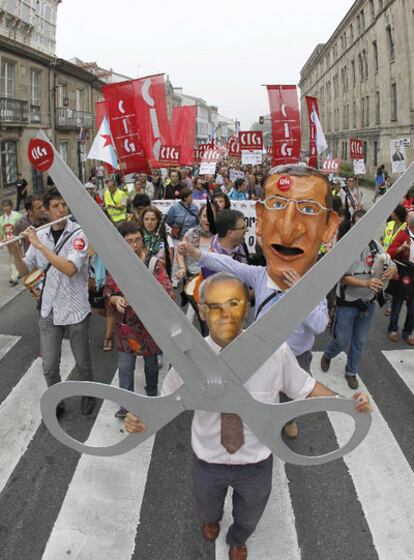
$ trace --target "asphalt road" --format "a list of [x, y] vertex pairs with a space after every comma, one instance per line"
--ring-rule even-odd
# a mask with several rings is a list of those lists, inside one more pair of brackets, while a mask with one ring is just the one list
[[[46, 388], [42, 378], [34, 301], [23, 292], [1, 309], [0, 320], [0, 560], [113, 560], [191, 560], [228, 558], [223, 536], [229, 524], [231, 504], [227, 501], [222, 531], [216, 544], [208, 544], [202, 540], [191, 497], [190, 412], [183, 414], [140, 447], [121, 457], [104, 459], [80, 455], [56, 442], [41, 423], [37, 396]], [[275, 458], [273, 492], [263, 519], [249, 544], [249, 558], [256, 560], [395, 560], [411, 560], [414, 556], [414, 521], [411, 508], [414, 502], [413, 391], [414, 352], [403, 343], [392, 344], [385, 336], [386, 319], [380, 310], [361, 359], [361, 377], [376, 405], [372, 430], [366, 441], [350, 457], [317, 467], [299, 467], [283, 464]], [[76, 439], [97, 441], [122, 437], [122, 424], [113, 417], [116, 403], [105, 403], [88, 419], [79, 414], [79, 399], [72, 399], [62, 420], [63, 425]], [[341, 419], [323, 414], [299, 419], [300, 437], [291, 446], [303, 453], [319, 453], [334, 448], [348, 429]], [[102, 353], [103, 320], [93, 316], [91, 332], [91, 347], [96, 380], [116, 384], [116, 355]], [[351, 394], [343, 378], [344, 359], [337, 357], [327, 375], [318, 368], [320, 352], [328, 339], [327, 333], [319, 338], [315, 347], [314, 372], [318, 379], [345, 395]], [[69, 347], [66, 342], [62, 360], [63, 374], [76, 379]], [[139, 362], [137, 369], [137, 392], [142, 388], [142, 366]]]

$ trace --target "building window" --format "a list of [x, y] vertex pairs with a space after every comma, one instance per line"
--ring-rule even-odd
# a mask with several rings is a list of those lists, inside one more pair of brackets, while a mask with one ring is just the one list
[[380, 124], [380, 92], [376, 92], [376, 107], [375, 118], [375, 122], [376, 124]]
[[41, 72], [39, 70], [31, 69], [30, 76], [30, 103], [33, 105], [40, 105], [40, 76]]
[[373, 41], [372, 45], [373, 45], [374, 66], [375, 73], [376, 72], [378, 72], [379, 68], [378, 49], [377, 45], [377, 41]]
[[364, 65], [364, 78], [367, 79], [368, 79], [368, 61], [367, 54], [365, 49], [363, 49], [362, 53], [362, 57]]
[[16, 0], [7, 0], [6, 5], [6, 11], [10, 13], [11, 14], [16, 15], [17, 8], [16, 5]]
[[358, 14], [356, 19], [357, 25], [357, 33], [359, 37], [361, 34], [361, 28], [360, 15]]
[[362, 31], [366, 30], [365, 29], [365, 15], [364, 10], [361, 10], [360, 14], [361, 26]]
[[0, 154], [1, 170], [3, 182], [3, 186], [10, 186], [16, 182], [17, 168], [17, 143], [12, 141], [5, 141], [0, 143]]
[[338, 75], [335, 75], [333, 79], [333, 85], [334, 93], [334, 97], [337, 98], [339, 94], [338, 81]]
[[66, 141], [64, 142], [59, 142], [58, 147], [59, 154], [66, 163], [68, 162], [68, 142]]
[[348, 142], [346, 141], [342, 141], [342, 152], [341, 156], [342, 160], [347, 160], [348, 158]]
[[354, 37], [353, 28], [353, 24], [351, 24], [349, 30], [350, 28], [350, 38], [352, 42]]
[[60, 82], [57, 87], [58, 94], [57, 95], [57, 106], [59, 107], [63, 107], [67, 106], [67, 84], [62, 82]]
[[352, 81], [352, 85], [355, 86], [356, 82], [355, 62], [353, 59], [351, 62], [351, 69]]
[[373, 164], [376, 168], [378, 165], [378, 141], [374, 141], [374, 147], [373, 160]]
[[365, 123], [365, 97], [361, 98], [361, 117], [360, 121], [361, 125], [361, 128], [363, 128]]
[[364, 78], [364, 67], [363, 60], [361, 54], [358, 54], [358, 63], [360, 79], [362, 82]]
[[82, 111], [84, 110], [83, 103], [84, 96], [83, 93], [83, 89], [78, 89], [80, 88], [76, 89], [76, 107], [75, 107], [77, 111]]
[[369, 0], [370, 9], [371, 15], [372, 20], [375, 20], [375, 11], [374, 0]]
[[34, 123], [40, 122], [40, 79], [41, 71], [34, 69], [30, 69], [30, 110], [31, 122]]
[[394, 82], [391, 86], [391, 120], [396, 122], [397, 118], [397, 90], [396, 85]]
[[14, 97], [15, 81], [15, 63], [3, 60], [1, 63], [0, 86], [0, 97], [6, 97], [10, 98]]
[[369, 127], [369, 96], [366, 96], [365, 101], [365, 126]]
[[389, 55], [391, 61], [395, 59], [395, 48], [393, 36], [391, 27], [389, 24], [386, 28], [387, 43], [388, 47]]
[[364, 160], [365, 164], [367, 162], [368, 146], [368, 142], [366, 141], [364, 141]]
[[356, 101], [353, 101], [353, 128], [356, 128], [357, 126], [357, 116], [356, 105]]

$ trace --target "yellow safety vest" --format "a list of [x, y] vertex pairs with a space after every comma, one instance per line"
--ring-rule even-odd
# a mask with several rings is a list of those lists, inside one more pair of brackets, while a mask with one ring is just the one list
[[[126, 196], [123, 190], [117, 189], [113, 195], [111, 194], [109, 190], [106, 190], [104, 194], [104, 203], [107, 213], [111, 220], [115, 223], [126, 220], [127, 213], [126, 210]], [[124, 206], [124, 208], [112, 208], [107, 206], [109, 205]]]
[[406, 223], [402, 223], [396, 231], [394, 232], [395, 221], [393, 220], [387, 223], [384, 233], [383, 240], [383, 246], [385, 250], [387, 250], [399, 232], [406, 228]]

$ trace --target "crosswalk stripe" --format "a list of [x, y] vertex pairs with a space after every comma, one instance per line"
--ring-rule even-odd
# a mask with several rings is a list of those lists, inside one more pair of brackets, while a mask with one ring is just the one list
[[[247, 543], [249, 557], [259, 560], [268, 560], [274, 557], [276, 550], [278, 560], [301, 560], [301, 555], [295, 525], [295, 519], [289, 491], [289, 486], [283, 462], [274, 456], [273, 473], [273, 482], [271, 494], [265, 511], [254, 533]], [[221, 523], [221, 530], [216, 543], [216, 560], [224, 560], [228, 558], [228, 546], [225, 541], [225, 535], [232, 522], [232, 513], [231, 492], [228, 492], [225, 503], [223, 519]]]
[[[46, 388], [43, 372], [41, 358], [37, 358], [19, 382], [0, 406], [0, 432], [1, 450], [0, 473], [0, 492], [2, 491], [14, 469], [29, 445], [40, 423], [41, 417], [39, 403], [40, 399]], [[61, 369], [61, 375], [63, 380], [69, 375], [75, 364], [68, 341], [64, 340], [62, 348]]]
[[22, 337], [1, 334], [0, 337], [0, 360], [8, 353], [19, 340]]
[[[54, 560], [67, 557], [66, 551], [71, 550], [70, 557], [85, 560], [112, 560], [116, 558], [129, 559], [134, 552], [136, 532], [140, 519], [140, 514], [154, 442], [154, 436], [126, 454], [107, 458], [82, 455], [69, 487], [41, 560]], [[87, 442], [90, 445], [107, 445], [120, 439], [121, 422], [113, 417], [118, 405], [109, 401], [104, 401]], [[142, 360], [138, 359], [135, 378], [135, 392], [145, 394]], [[165, 367], [160, 373], [159, 387], [165, 374]], [[111, 385], [118, 386], [117, 372]]]
[[[414, 474], [392, 433], [377, 407], [373, 401], [373, 421], [369, 433], [363, 443], [353, 452], [343, 458], [350, 473], [376, 548], [379, 560], [397, 560], [414, 558], [414, 519], [412, 513], [414, 498]], [[322, 353], [315, 352], [312, 371], [316, 379], [335, 391], [350, 397], [353, 393], [344, 380], [346, 357], [343, 352], [333, 360], [328, 374], [322, 373], [318, 366]], [[328, 413], [340, 446], [348, 440], [353, 428], [353, 419]], [[368, 392], [366, 386], [360, 381], [360, 390]]]
[[383, 354], [410, 390], [413, 395], [414, 393], [414, 349], [404, 349], [406, 350], [382, 351]]

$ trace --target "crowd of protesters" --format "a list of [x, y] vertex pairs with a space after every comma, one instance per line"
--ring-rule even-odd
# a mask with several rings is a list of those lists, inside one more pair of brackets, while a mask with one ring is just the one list
[[[365, 214], [364, 197], [355, 177], [349, 176], [343, 185], [305, 166], [285, 166], [282, 170], [272, 169], [267, 159], [263, 165], [246, 165], [224, 158], [215, 175], [199, 175], [197, 167], [165, 170], [154, 169], [150, 176], [142, 173], [126, 178], [119, 173], [106, 177], [99, 166], [84, 187], [135, 254], [171, 298], [180, 306], [192, 305], [202, 335], [208, 337], [212, 321], [203, 298], [203, 282], [218, 273], [233, 275], [246, 285], [246, 298], [254, 313], [246, 313], [245, 325], [255, 321], [291, 287], [296, 283], [317, 258], [322, 258]], [[106, 270], [104, 262], [89, 243], [75, 217], [69, 217], [69, 209], [58, 189], [53, 184], [44, 197], [30, 195], [28, 184], [20, 177], [18, 207], [24, 201], [25, 215], [15, 210], [9, 198], [2, 202], [3, 214], [0, 218], [1, 240], [8, 240], [23, 232], [23, 240], [8, 245], [11, 286], [37, 272], [42, 285], [37, 292], [41, 349], [45, 378], [48, 386], [60, 381], [60, 355], [63, 334], [68, 332], [80, 379], [89, 381], [94, 379], [88, 336], [91, 310], [106, 319], [102, 352], [117, 351], [120, 387], [134, 392], [134, 373], [137, 356], [143, 356], [146, 395], [151, 397], [159, 395], [158, 377], [162, 362], [162, 352], [118, 286], [116, 279]], [[414, 228], [413, 193], [409, 192], [390, 216], [381, 239], [370, 241], [335, 286], [287, 340], [291, 359], [309, 374], [315, 337], [331, 325], [332, 338], [324, 350], [320, 364], [322, 371], [327, 372], [333, 359], [342, 351], [348, 352], [344, 378], [351, 389], [357, 390], [361, 356], [378, 307], [385, 305], [385, 314], [389, 316], [388, 339], [396, 343], [401, 336], [409, 346], [414, 346], [414, 272]], [[269, 272], [274, 264], [272, 250], [263, 241], [275, 231], [296, 235], [300, 226], [309, 245], [303, 248], [276, 244], [277, 252], [293, 255], [315, 251], [300, 269], [287, 266], [276, 280]], [[233, 201], [257, 201], [257, 243], [254, 253], [250, 253], [244, 239], [247, 229], [244, 213], [232, 206]], [[281, 173], [306, 182], [307, 197], [295, 199], [295, 192], [279, 192], [276, 179]], [[97, 404], [93, 397], [82, 397], [81, 412], [89, 416]], [[294, 419], [283, 426], [285, 435], [292, 438], [298, 437], [298, 424]], [[131, 431], [139, 431], [125, 408], [120, 407], [114, 415], [130, 423]], [[219, 305], [220, 313], [229, 313], [238, 300], [233, 299]], [[164, 216], [156, 202], [170, 200]], [[215, 527], [202, 527], [206, 538], [216, 532]], [[382, 262], [381, 274], [374, 276], [372, 266]], [[36, 233], [36, 228], [58, 219], [62, 220]], [[400, 331], [400, 315], [405, 304], [406, 318]], [[62, 401], [56, 409], [59, 416], [66, 411]], [[375, 199], [383, 194], [379, 178]], [[285, 402], [290, 399], [281, 392], [280, 401]]]

